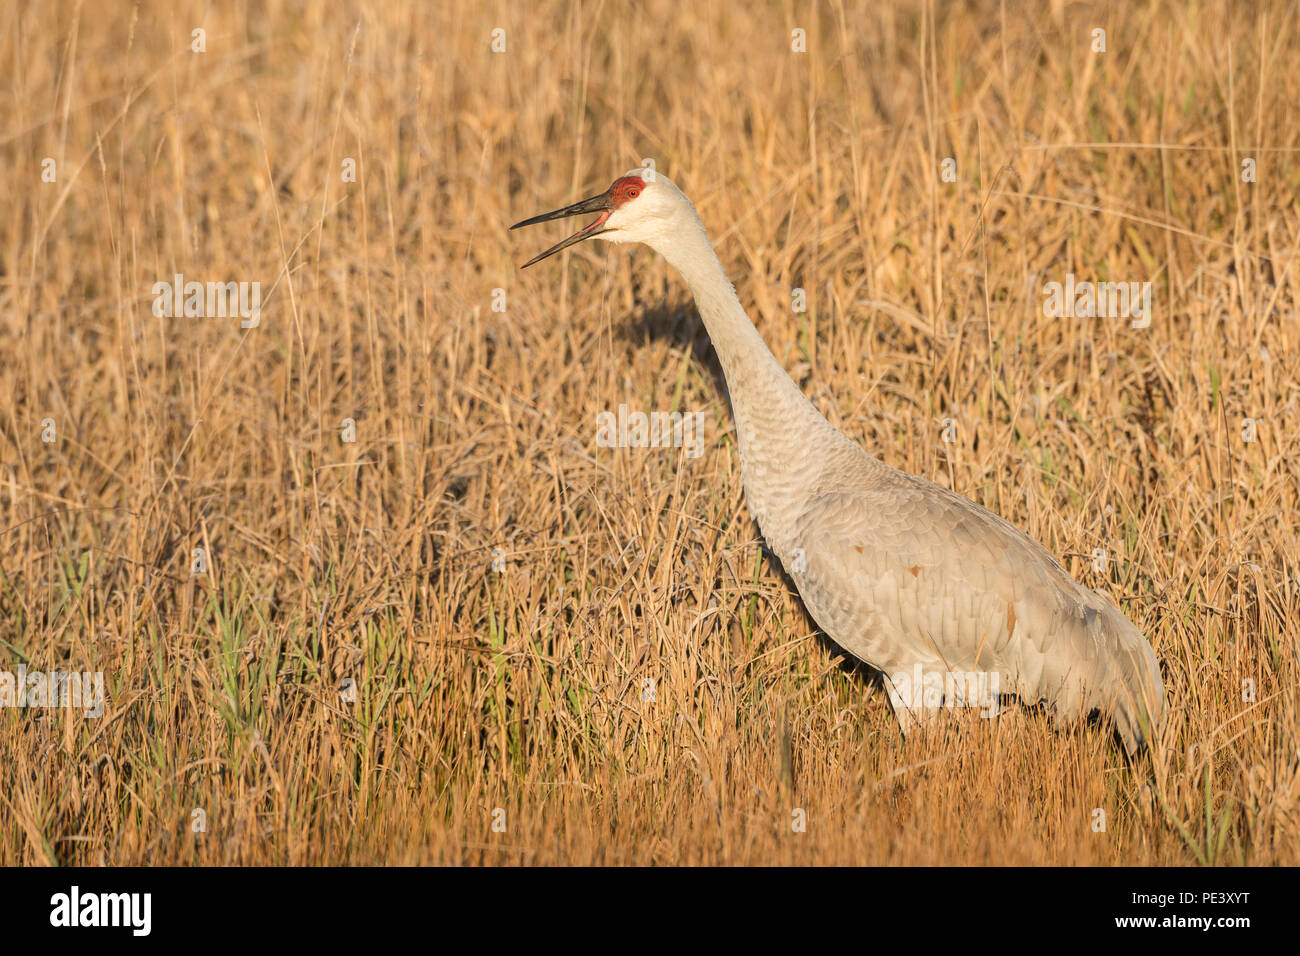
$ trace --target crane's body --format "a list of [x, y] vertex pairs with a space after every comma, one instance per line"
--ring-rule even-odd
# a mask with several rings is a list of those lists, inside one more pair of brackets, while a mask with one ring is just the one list
[[744, 311], [691, 202], [666, 176], [633, 170], [600, 196], [518, 224], [523, 225], [592, 211], [601, 214], [594, 223], [530, 261], [527, 266], [587, 237], [648, 244], [667, 259], [689, 286], [724, 371], [735, 421], [746, 501], [771, 551], [781, 560], [815, 622], [838, 645], [881, 672], [904, 734], [936, 716], [940, 699], [900, 685], [910, 675], [942, 676], [949, 707], [973, 673], [991, 677], [993, 688], [1048, 707], [1057, 720], [1068, 722], [1097, 710], [1112, 721], [1128, 751], [1142, 746], [1164, 715], [1165, 697], [1158, 662], [1145, 638], [1104, 594], [1080, 586], [1041, 545], [990, 511], [953, 492], [880, 462], [831, 425], [802, 393], [771, 352]]

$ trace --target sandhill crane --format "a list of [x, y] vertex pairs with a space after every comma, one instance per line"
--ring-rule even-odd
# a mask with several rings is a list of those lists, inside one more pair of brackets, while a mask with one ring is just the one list
[[665, 175], [633, 169], [600, 195], [518, 223], [513, 228], [594, 212], [597, 220], [525, 263], [525, 268], [587, 238], [644, 243], [666, 258], [689, 286], [723, 369], [735, 422], [746, 501], [772, 553], [780, 559], [815, 622], [838, 645], [880, 672], [903, 734], [932, 722], [944, 706], [970, 702], [971, 678], [985, 678], [994, 691], [1044, 706], [1062, 724], [1098, 712], [1112, 722], [1128, 752], [1141, 748], [1165, 714], [1165, 694], [1156, 654], [1140, 632], [1103, 593], [1080, 586], [1044, 547], [994, 513], [926, 479], [897, 470], [870, 455], [828, 422], [791, 379], [747, 317], [690, 200]]

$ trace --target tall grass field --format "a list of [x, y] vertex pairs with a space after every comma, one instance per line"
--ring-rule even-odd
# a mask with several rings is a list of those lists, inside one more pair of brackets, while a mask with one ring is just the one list
[[[595, 0], [202, 3], [52, 0], [0, 8], [0, 865], [692, 864], [1300, 865], [1300, 10], [1293, 2], [602, 2]], [[1081, 584], [1106, 592], [1145, 635], [1161, 662], [1170, 714], [1150, 748], [1130, 760], [1103, 722], [1059, 728], [1036, 707], [1008, 704], [996, 720], [959, 712], [926, 735], [902, 738], [879, 676], [820, 633], [746, 508], [726, 385], [690, 293], [649, 248], [587, 241], [524, 271], [518, 266], [582, 224], [509, 225], [601, 192], [629, 169], [653, 165], [693, 199], [754, 326], [826, 418], [878, 458], [987, 506], [1045, 545]], [[610, 440], [610, 422], [653, 412], [697, 425], [689, 441]], [[1083, 287], [1098, 289], [1097, 308], [1076, 308]]]

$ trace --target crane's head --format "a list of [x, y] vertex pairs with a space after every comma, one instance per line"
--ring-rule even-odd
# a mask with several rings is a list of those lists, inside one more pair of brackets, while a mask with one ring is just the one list
[[597, 219], [564, 240], [537, 255], [524, 264], [526, 268], [583, 240], [596, 237], [613, 242], [642, 242], [654, 246], [656, 240], [669, 234], [684, 214], [689, 214], [697, 224], [698, 218], [691, 203], [672, 182], [660, 173], [651, 173], [644, 169], [634, 169], [615, 181], [605, 192], [569, 206], [516, 223], [511, 229], [584, 214], [597, 213]]

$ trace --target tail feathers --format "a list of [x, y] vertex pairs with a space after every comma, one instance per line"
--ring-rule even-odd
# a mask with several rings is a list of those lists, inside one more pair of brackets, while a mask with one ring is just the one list
[[1108, 601], [1089, 609], [1070, 629], [1069, 639], [1056, 644], [1061, 651], [1041, 675], [1040, 698], [1046, 700], [1058, 721], [1068, 722], [1096, 710], [1112, 722], [1127, 752], [1133, 754], [1146, 746], [1165, 718], [1168, 708], [1158, 660], [1143, 634], [1114, 606]]
[[1124, 636], [1124, 647], [1113, 656], [1118, 686], [1109, 712], [1130, 755], [1144, 747], [1162, 724], [1167, 714], [1166, 695], [1157, 659], [1150, 645], [1130, 623], [1131, 634]]

